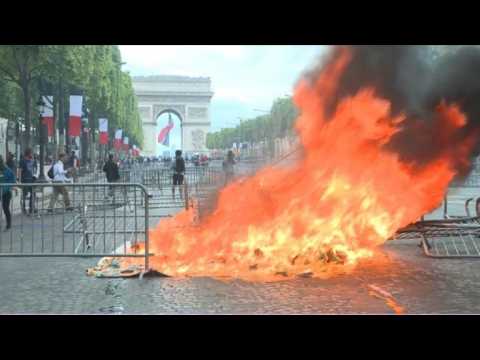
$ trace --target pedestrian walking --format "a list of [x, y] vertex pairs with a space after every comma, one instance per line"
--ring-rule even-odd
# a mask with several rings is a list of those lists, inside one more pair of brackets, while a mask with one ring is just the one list
[[[119, 169], [118, 165], [115, 163], [113, 154], [109, 154], [109, 157], [107, 161], [103, 167], [103, 172], [105, 172], [108, 184], [109, 183], [114, 183], [120, 180]], [[108, 196], [111, 197], [114, 195], [114, 187], [109, 185], [109, 189]]]
[[223, 161], [222, 166], [223, 169], [225, 173], [225, 185], [227, 185], [230, 180], [233, 179], [234, 173], [234, 166], [236, 163], [233, 152], [232, 150], [229, 150], [227, 154], [227, 158]]
[[[182, 151], [180, 150], [176, 150], [175, 155], [175, 160], [174, 160], [172, 168], [173, 172], [173, 181], [172, 194], [174, 200], [175, 198], [175, 187], [183, 185], [184, 181], [185, 166], [185, 162], [182, 156]], [[180, 198], [182, 199], [183, 195], [181, 190], [179, 187]]]
[[[60, 153], [57, 162], [53, 166], [53, 183], [59, 184], [62, 183], [71, 183], [71, 179], [67, 176], [72, 172], [64, 169], [64, 164], [66, 161], [66, 156], [64, 153]], [[50, 202], [48, 211], [52, 212], [55, 205], [58, 199], [58, 195], [62, 195], [63, 200], [65, 207], [67, 211], [74, 210], [71, 206], [69, 195], [68, 191], [65, 186], [54, 186], [53, 191]]]
[[[31, 184], [35, 183], [36, 179], [35, 175], [38, 167], [37, 162], [33, 158], [31, 149], [27, 148], [24, 153], [24, 155], [19, 164], [18, 175], [22, 184]], [[35, 194], [33, 186], [24, 186], [22, 189], [22, 211], [25, 215], [27, 213], [26, 208], [26, 203], [27, 197], [29, 194], [29, 215], [36, 211], [34, 208], [35, 200]]]
[[10, 208], [10, 204], [12, 197], [12, 185], [3, 185], [6, 184], [15, 184], [16, 182], [15, 176], [13, 172], [10, 168], [5, 165], [3, 158], [0, 157], [0, 185], [0, 194], [2, 205], [3, 211], [5, 215], [6, 221], [6, 226], [4, 231], [8, 231], [11, 227], [11, 221], [12, 223]]

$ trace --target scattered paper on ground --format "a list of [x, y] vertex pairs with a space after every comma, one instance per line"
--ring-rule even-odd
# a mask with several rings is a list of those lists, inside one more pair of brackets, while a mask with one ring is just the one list
[[143, 265], [135, 264], [129, 266], [125, 268], [120, 268], [120, 263], [118, 258], [102, 258], [96, 266], [92, 268], [87, 269], [86, 272], [88, 276], [94, 276], [100, 278], [134, 277], [138, 276], [142, 273], [144, 269]]

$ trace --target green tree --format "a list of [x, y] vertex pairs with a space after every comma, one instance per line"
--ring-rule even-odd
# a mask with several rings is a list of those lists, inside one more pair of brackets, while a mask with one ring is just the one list
[[26, 129], [25, 136], [25, 146], [30, 146], [31, 142], [32, 112], [32, 106], [36, 103], [32, 101], [33, 97], [34, 87], [42, 68], [41, 55], [42, 45], [2, 45], [0, 48], [0, 74], [3, 80], [6, 80], [15, 84], [20, 88], [23, 102], [23, 116]]
[[226, 129], [208, 134], [207, 139], [207, 147], [210, 149], [218, 148], [225, 149], [231, 148], [232, 144], [241, 140], [245, 142], [256, 143], [263, 141], [267, 141], [268, 151], [272, 156], [274, 149], [274, 139], [277, 137], [284, 137], [293, 133], [293, 124], [298, 115], [298, 111], [293, 102], [291, 97], [283, 97], [275, 100], [269, 114], [264, 115], [242, 121], [237, 127]]
[[283, 137], [290, 134], [292, 130], [294, 122], [298, 115], [298, 111], [294, 104], [291, 97], [287, 97], [283, 98], [280, 98], [274, 101], [271, 111], [271, 123], [274, 137]]
[[[85, 108], [88, 108], [88, 119], [90, 128], [98, 130], [98, 117], [108, 117], [111, 136], [117, 127], [123, 128], [126, 136], [139, 146], [143, 146], [143, 136], [141, 119], [130, 75], [121, 69], [122, 63], [121, 56], [118, 46], [112, 45], [37, 45], [33, 46], [11, 45], [0, 47], [0, 115], [7, 117], [23, 114], [23, 122], [26, 128], [25, 145], [31, 146], [30, 132], [38, 122], [38, 117], [33, 115], [39, 95], [53, 95], [53, 102], [54, 116], [57, 121], [56, 128], [65, 129], [65, 115], [68, 111], [69, 95], [81, 92], [84, 96]], [[95, 144], [94, 132], [90, 132], [90, 143]]]

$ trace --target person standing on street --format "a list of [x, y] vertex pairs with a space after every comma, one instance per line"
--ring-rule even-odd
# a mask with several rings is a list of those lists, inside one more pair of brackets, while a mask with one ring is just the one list
[[[58, 160], [53, 166], [53, 183], [71, 183], [71, 179], [66, 176], [70, 174], [70, 171], [64, 170], [64, 164], [66, 160], [66, 155], [60, 152]], [[49, 207], [48, 211], [52, 212], [55, 205], [58, 199], [58, 195], [62, 195], [63, 200], [67, 211], [74, 210], [71, 206], [68, 191], [65, 186], [53, 186], [53, 193], [51, 198]]]
[[[120, 180], [119, 169], [118, 165], [115, 163], [113, 154], [109, 154], [109, 157], [103, 168], [104, 173], [105, 172], [108, 184], [109, 183], [114, 183]], [[114, 195], [114, 187], [109, 185], [109, 189], [108, 196], [111, 197]]]
[[34, 163], [35, 165], [35, 169], [34, 178], [37, 179], [40, 177], [40, 173], [39, 158], [39, 154], [33, 154]]
[[[184, 180], [185, 166], [185, 162], [182, 156], [182, 151], [180, 150], [176, 150], [175, 155], [175, 160], [174, 160], [172, 169], [173, 171], [173, 181], [172, 194], [174, 200], [175, 198], [175, 187], [183, 185]], [[181, 190], [179, 187], [180, 198], [183, 199], [183, 195]]]
[[[21, 183], [26, 184], [30, 184], [34, 183], [36, 179], [35, 175], [37, 171], [37, 162], [33, 158], [32, 154], [32, 150], [29, 148], [25, 150], [24, 155], [19, 165], [19, 176]], [[22, 212], [26, 215], [26, 199], [28, 194], [30, 194], [29, 201], [29, 214], [35, 211], [34, 207], [35, 201], [35, 193], [32, 186], [27, 186], [22, 188]]]
[[76, 167], [75, 166], [75, 164], [76, 156], [75, 151], [71, 151], [71, 153], [66, 162], [65, 165], [67, 169]]
[[16, 167], [14, 154], [11, 152], [10, 151], [7, 155], [7, 159], [6, 163], [7, 167], [9, 167], [15, 175], [16, 171]]
[[233, 178], [234, 174], [234, 166], [236, 162], [235, 163], [234, 155], [232, 150], [229, 150], [227, 154], [227, 158], [223, 161], [222, 166], [225, 173], [225, 185], [227, 185], [229, 181]]
[[68, 156], [68, 160], [65, 164], [66, 168], [72, 176], [74, 180], [79, 166], [78, 162], [78, 158], [76, 155], [75, 151], [71, 151], [71, 153], [69, 157]]
[[6, 226], [4, 231], [8, 231], [11, 227], [11, 221], [12, 223], [10, 208], [10, 204], [12, 197], [12, 185], [2, 185], [5, 184], [15, 184], [16, 182], [15, 176], [13, 172], [10, 168], [6, 166], [2, 158], [0, 156], [0, 185], [0, 193], [3, 211], [5, 215], [6, 221]]

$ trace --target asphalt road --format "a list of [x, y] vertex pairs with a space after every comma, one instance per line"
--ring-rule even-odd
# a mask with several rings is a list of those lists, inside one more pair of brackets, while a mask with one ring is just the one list
[[424, 257], [415, 242], [392, 243], [384, 247], [384, 264], [380, 266], [365, 266], [351, 274], [325, 280], [304, 278], [272, 283], [249, 283], [241, 280], [223, 281], [207, 278], [175, 279], [171, 278], [117, 279], [100, 279], [85, 276], [85, 269], [94, 264], [95, 260], [81, 259], [0, 259], [1, 286], [0, 313], [97, 314], [107, 313], [128, 314], [347, 314], [351, 313], [368, 314], [395, 314], [394, 310], [386, 300], [372, 295], [370, 289], [372, 285], [391, 294], [395, 300], [406, 312], [415, 314], [446, 313], [464, 314], [480, 312], [480, 289], [477, 285], [480, 280], [480, 262], [473, 260], [435, 260]]

